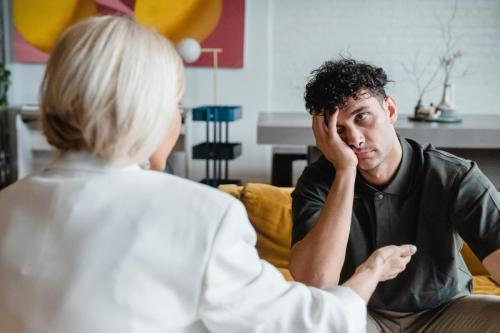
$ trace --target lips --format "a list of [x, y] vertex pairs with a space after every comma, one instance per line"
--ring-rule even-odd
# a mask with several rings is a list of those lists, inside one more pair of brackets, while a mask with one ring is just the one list
[[365, 149], [363, 150], [354, 150], [354, 154], [355, 153], [357, 157], [362, 159], [365, 158], [369, 158], [374, 154], [374, 150], [372, 149]]

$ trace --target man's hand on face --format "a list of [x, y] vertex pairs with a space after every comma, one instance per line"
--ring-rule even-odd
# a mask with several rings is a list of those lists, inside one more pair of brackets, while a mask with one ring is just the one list
[[337, 132], [337, 120], [339, 112], [338, 107], [337, 110], [328, 116], [326, 115], [314, 115], [312, 118], [312, 126], [317, 146], [323, 154], [334, 166], [337, 171], [344, 170], [349, 170], [356, 169], [358, 163], [358, 159], [352, 149], [342, 140]]

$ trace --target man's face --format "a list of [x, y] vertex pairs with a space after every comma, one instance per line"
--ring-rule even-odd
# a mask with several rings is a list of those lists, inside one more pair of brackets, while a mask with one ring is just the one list
[[[339, 109], [339, 113], [337, 121], [337, 131], [342, 140], [353, 149], [358, 159], [358, 168], [363, 171], [375, 171], [387, 161], [391, 161], [389, 158], [394, 151], [394, 146], [397, 140], [393, 125], [397, 118], [397, 110], [393, 98], [387, 97], [382, 102], [381, 98], [373, 97], [365, 92], [361, 92], [358, 99], [349, 98], [345, 104]], [[400, 163], [397, 160], [395, 167]]]

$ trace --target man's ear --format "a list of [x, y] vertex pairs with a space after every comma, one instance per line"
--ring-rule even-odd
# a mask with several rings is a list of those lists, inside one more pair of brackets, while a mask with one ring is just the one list
[[390, 123], [393, 125], [395, 124], [397, 119], [398, 113], [397, 106], [395, 101], [393, 97], [389, 96], [387, 96], [385, 100], [386, 108], [387, 115]]

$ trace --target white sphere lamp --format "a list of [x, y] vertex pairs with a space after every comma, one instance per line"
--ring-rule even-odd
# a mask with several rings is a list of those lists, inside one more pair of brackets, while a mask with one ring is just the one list
[[200, 43], [196, 39], [192, 38], [185, 38], [179, 42], [176, 46], [178, 52], [182, 59], [187, 63], [192, 63], [198, 60], [201, 54], [202, 50]]
[[222, 52], [222, 48], [202, 48], [199, 42], [195, 39], [190, 37], [182, 40], [175, 46], [179, 54], [185, 63], [192, 63], [198, 60], [203, 52], [212, 54], [213, 80], [213, 95], [214, 105], [217, 105], [217, 79], [218, 59], [218, 55]]

